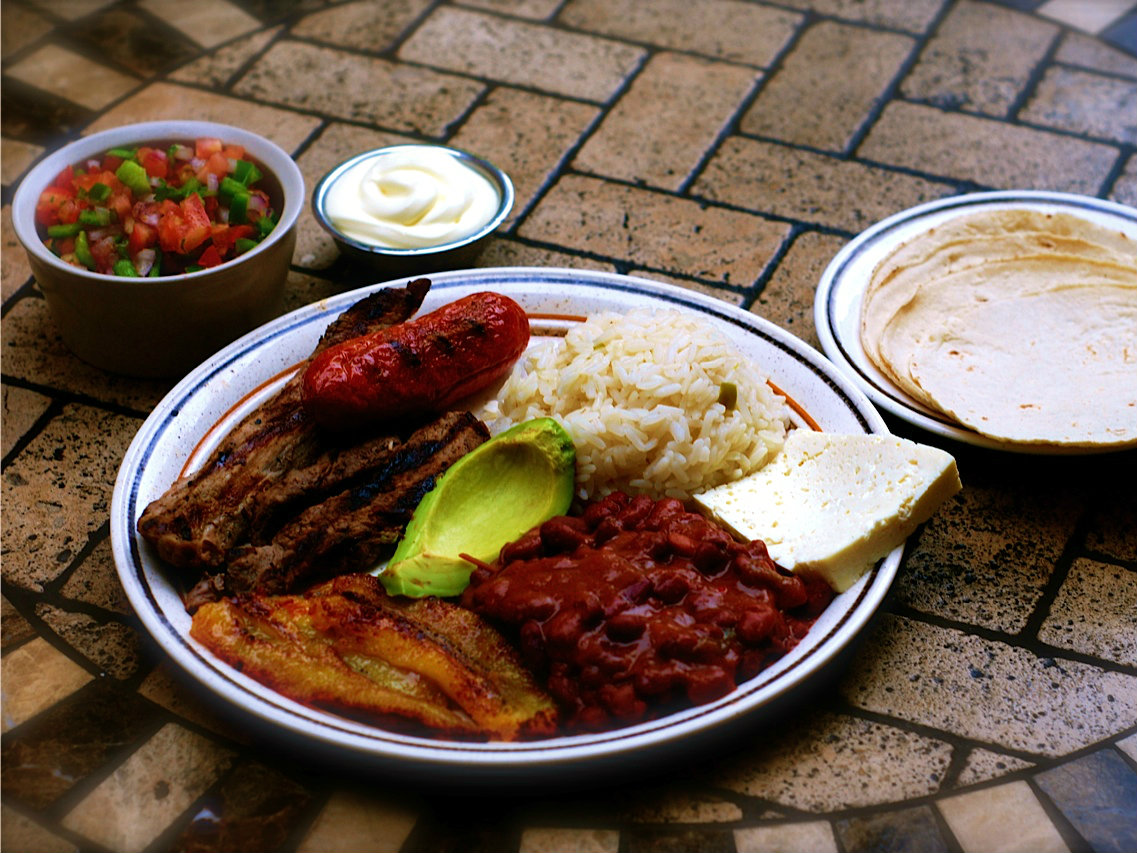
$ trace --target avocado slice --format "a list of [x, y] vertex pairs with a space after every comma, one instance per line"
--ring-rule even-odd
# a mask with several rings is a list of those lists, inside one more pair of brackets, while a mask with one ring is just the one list
[[446, 470], [419, 504], [386, 569], [378, 577], [390, 594], [414, 597], [459, 595], [466, 587], [474, 565], [459, 555], [466, 554], [482, 562], [494, 562], [503, 546], [549, 518], [567, 512], [575, 486], [575, 449], [570, 435], [553, 418], [538, 418], [513, 426], [467, 454]]

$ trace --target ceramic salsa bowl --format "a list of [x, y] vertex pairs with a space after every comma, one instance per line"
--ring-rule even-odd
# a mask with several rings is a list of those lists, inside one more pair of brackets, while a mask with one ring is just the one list
[[[158, 121], [123, 126], [87, 135], [47, 155], [26, 176], [15, 191], [12, 208], [13, 225], [64, 342], [81, 359], [108, 371], [135, 376], [178, 376], [244, 333], [278, 315], [296, 238], [295, 226], [305, 201], [304, 180], [292, 157], [268, 139], [241, 128], [203, 121]], [[153, 278], [132, 278], [102, 274], [64, 262], [45, 246], [36, 230], [35, 211], [40, 194], [62, 170], [113, 149], [151, 143], [190, 143], [202, 137], [218, 137], [223, 143], [241, 145], [263, 174], [257, 185], [266, 189], [280, 220], [271, 233], [252, 249], [215, 267]]]

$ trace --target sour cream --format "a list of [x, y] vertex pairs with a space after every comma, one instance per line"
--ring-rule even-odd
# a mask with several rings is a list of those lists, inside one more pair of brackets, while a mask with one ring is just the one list
[[460, 241], [484, 227], [497, 213], [500, 203], [499, 191], [486, 176], [445, 150], [427, 146], [408, 145], [396, 147], [364, 159], [345, 170], [328, 189], [324, 201], [326, 219], [345, 235], [359, 242], [387, 248], [404, 249], [430, 247]]

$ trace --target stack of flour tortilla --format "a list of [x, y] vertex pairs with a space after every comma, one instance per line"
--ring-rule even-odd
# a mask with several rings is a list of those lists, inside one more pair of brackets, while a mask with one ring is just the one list
[[1072, 214], [1025, 209], [993, 209], [953, 218], [898, 246], [876, 266], [864, 299], [861, 321], [861, 342], [870, 360], [903, 391], [924, 405], [981, 434], [1003, 442], [1092, 448], [1137, 445], [1137, 242], [1121, 233]]

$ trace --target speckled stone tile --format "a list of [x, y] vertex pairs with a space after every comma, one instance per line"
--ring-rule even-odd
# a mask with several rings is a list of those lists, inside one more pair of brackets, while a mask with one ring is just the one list
[[457, 8], [442, 7], [435, 10], [398, 51], [399, 59], [428, 64], [451, 71], [475, 75], [585, 100], [604, 101], [614, 94], [645, 55], [641, 48], [602, 38]]
[[552, 17], [557, 10], [562, 4], [564, 0], [465, 0], [464, 5], [489, 10], [503, 12], [518, 17], [522, 17], [537, 20], [546, 20]]
[[1036, 766], [1031, 762], [1002, 753], [980, 748], [969, 751], [957, 779], [960, 786], [968, 786], [1000, 778], [1010, 773]]
[[1073, 482], [1064, 490], [1045, 489], [1045, 475], [1023, 459], [997, 460], [951, 447], [955, 453], [965, 489], [941, 506], [909, 547], [910, 553], [893, 589], [898, 599], [917, 610], [1014, 634], [1023, 628], [1048, 585], [1055, 561], [1064, 549], [1078, 519], [1078, 508], [1087, 495], [1085, 483]]
[[1073, 69], [1057, 67], [1048, 70], [1021, 114], [1022, 118], [1031, 123], [1129, 144], [1137, 143], [1137, 123], [1131, 117], [1137, 113], [1137, 81], [1129, 81]]
[[792, 850], [801, 853], [838, 853], [835, 837], [831, 825], [826, 821], [803, 821], [766, 826], [741, 828], [734, 830], [735, 850], [739, 853], [781, 853]]
[[[875, 31], [831, 21], [821, 21], [805, 30], [778, 69], [763, 85], [761, 91], [739, 123], [742, 132], [821, 149], [845, 151], [916, 45], [913, 39], [899, 34]], [[861, 57], [855, 64], [848, 61], [851, 56]]]
[[1137, 762], [1137, 732], [1118, 741], [1116, 745], [1121, 751], [1135, 762]]
[[246, 37], [204, 55], [192, 62], [186, 63], [169, 74], [168, 78], [176, 82], [196, 84], [216, 89], [226, 86], [239, 71], [263, 51], [282, 32], [279, 27], [250, 34]]
[[965, 853], [996, 850], [1012, 853], [1065, 853], [1069, 849], [1028, 784], [1021, 780], [940, 799], [936, 805]]
[[541, 827], [531, 827], [523, 830], [518, 851], [522, 853], [544, 853], [555, 850], [564, 853], [618, 853], [620, 846], [620, 834], [618, 830], [603, 829]]
[[0, 220], [0, 277], [0, 287], [2, 287], [2, 298], [6, 301], [21, 287], [31, 279], [31, 270], [26, 253], [16, 236], [11, 221], [11, 206], [4, 204]]
[[131, 627], [116, 621], [101, 621], [81, 612], [77, 612], [46, 604], [42, 604], [36, 607], [36, 616], [41, 619], [63, 640], [102, 673], [116, 679], [130, 679], [138, 672], [141, 661], [141, 644], [138, 635]]
[[2, 443], [2, 454], [6, 456], [16, 444], [45, 412], [50, 404], [50, 398], [33, 391], [4, 384], [0, 404], [3, 420]]
[[42, 146], [4, 137], [0, 149], [0, 176], [5, 186], [13, 185], [44, 151]]
[[1137, 849], [1137, 823], [1134, 819], [1134, 805], [1137, 801], [1137, 772], [1114, 750], [1102, 749], [1038, 774], [1035, 782], [1096, 851], [1121, 851]]
[[1137, 666], [1137, 572], [1087, 559], [1079, 559], [1074, 561], [1039, 631], [1039, 639], [1046, 643], [1130, 666]]
[[1058, 49], [1055, 54], [1055, 59], [1060, 62], [1104, 72], [1123, 75], [1137, 79], [1137, 57], [1125, 53], [1083, 33], [1069, 32], [1064, 35]]
[[14, 809], [5, 805], [0, 807], [0, 847], [8, 851], [36, 851], [36, 853], [77, 853], [79, 848], [71, 841], [62, 837]]
[[47, 44], [5, 69], [5, 75], [90, 109], [101, 109], [134, 89], [141, 82], [135, 78], [89, 59], [77, 53], [54, 44]]
[[33, 4], [65, 20], [76, 20], [82, 18], [110, 5], [114, 0], [32, 0]]
[[[1137, 715], [1137, 677], [1066, 659], [1040, 657], [1029, 650], [900, 617], [885, 614], [858, 652], [840, 688], [846, 699], [856, 707], [910, 721], [1006, 749], [1047, 756], [1059, 756], [1087, 746], [1130, 724]], [[935, 670], [929, 671], [927, 661], [936, 660]]]
[[13, 604], [4, 596], [0, 596], [0, 647], [5, 652], [31, 639], [36, 636], [36, 631]]
[[[376, 131], [334, 121], [324, 128], [313, 142], [296, 161], [303, 176], [307, 192], [311, 194], [321, 179], [339, 163], [357, 154], [379, 147], [416, 141], [412, 137]], [[293, 261], [300, 266], [310, 269], [323, 269], [336, 262], [340, 254], [331, 235], [318, 224], [309, 205], [305, 205], [297, 224], [297, 240]]]
[[106, 538], [97, 544], [67, 579], [61, 588], [61, 594], [68, 599], [97, 607], [110, 612], [126, 615], [132, 612], [114, 565], [110, 539]]
[[381, 791], [377, 791], [375, 796], [368, 796], [352, 790], [342, 790], [332, 794], [297, 848], [297, 853], [349, 853], [356, 850], [371, 849], [378, 853], [397, 853], [413, 829], [419, 813], [403, 804], [384, 797]]
[[1123, 561], [1137, 561], [1137, 504], [1130, 499], [1133, 476], [1137, 475], [1137, 456], [1129, 456], [1127, 462], [1119, 460], [1111, 466], [1102, 469], [1105, 476], [1097, 477], [1094, 483], [1096, 500], [1087, 520], [1086, 547], [1096, 554]]
[[159, 82], [150, 85], [103, 114], [88, 129], [92, 132], [136, 121], [151, 121], [183, 118], [191, 114], [195, 119], [255, 128], [256, 132], [276, 143], [287, 152], [293, 152], [320, 123], [315, 117], [302, 116], [267, 105], [251, 103], [242, 98], [175, 84]]
[[671, 853], [671, 851], [689, 851], [689, 853], [718, 853], [729, 848], [733, 841], [731, 830], [724, 829], [696, 828], [676, 827], [653, 829], [635, 827], [623, 833], [625, 849], [634, 853]]
[[140, 853], [222, 775], [232, 759], [232, 752], [198, 734], [175, 724], [167, 724], [63, 817], [63, 826], [104, 847], [126, 853]]
[[742, 810], [736, 803], [710, 793], [691, 791], [680, 793], [670, 790], [641, 789], [629, 793], [629, 801], [624, 811], [626, 818], [635, 823], [659, 824], [664, 823], [702, 824], [711, 823], [726, 823], [741, 820], [744, 816]]
[[[681, 188], [715, 142], [755, 84], [757, 72], [740, 66], [672, 53], [661, 53], [652, 57], [612, 108], [572, 162], [577, 169], [640, 184], [675, 190]], [[658, 106], [666, 101], [670, 108], [661, 114]]]
[[5, 795], [40, 811], [53, 804], [63, 795], [118, 758], [124, 750], [140, 743], [158, 726], [154, 709], [130, 693], [114, 689], [104, 682], [96, 682], [73, 694], [38, 718], [16, 737], [4, 740], [1, 770]]
[[172, 383], [157, 380], [141, 382], [118, 377], [86, 364], [70, 352], [62, 341], [44, 299], [28, 296], [9, 306], [0, 324], [3, 352], [4, 372], [9, 376], [61, 390], [95, 396], [97, 399], [140, 410], [152, 408], [170, 388]]
[[0, 6], [0, 52], [5, 56], [10, 56], [34, 43], [52, 30], [52, 23], [33, 10], [9, 3]]
[[844, 237], [807, 230], [796, 237], [775, 271], [749, 309], [753, 312], [789, 331], [820, 351], [820, 345], [813, 317], [813, 304], [817, 287], [826, 267], [847, 241]]
[[82, 22], [70, 29], [70, 36], [76, 43], [88, 46], [93, 53], [111, 64], [125, 69], [141, 78], [147, 78], [192, 59], [199, 53], [198, 47], [189, 39], [171, 27], [160, 17], [156, 20], [148, 17], [131, 8], [110, 7], [85, 18]]
[[631, 268], [627, 271], [628, 275], [666, 283], [711, 296], [739, 307], [744, 301], [744, 295], [738, 292], [688, 279], [663, 274], [656, 271]]
[[376, 279], [374, 274], [358, 281], [346, 275], [338, 275], [333, 278], [329, 278], [311, 275], [296, 271], [289, 271], [282, 314], [321, 300], [365, 283], [371, 283]]
[[1128, 160], [1122, 173], [1117, 180], [1109, 197], [1113, 200], [1132, 206], [1137, 206], [1137, 155], [1132, 155]]
[[616, 268], [613, 263], [600, 259], [591, 258], [502, 238], [492, 238], [477, 259], [477, 266], [482, 267], [519, 266], [554, 267], [596, 270], [610, 272], [615, 272]]
[[1113, 147], [1047, 131], [1012, 125], [970, 115], [943, 112], [928, 106], [895, 101], [889, 104], [859, 150], [859, 154], [867, 159], [968, 181], [996, 189], [1044, 189], [1095, 194], [1118, 158], [1118, 151]]
[[[425, 68], [393, 63], [388, 60], [362, 56], [302, 42], [288, 40], [277, 42], [243, 75], [233, 89], [239, 95], [324, 114], [333, 117], [382, 125], [397, 131], [414, 132], [437, 137], [468, 108], [484, 89], [482, 83]], [[301, 88], [293, 84], [295, 75], [303, 75], [322, 83]]]
[[1088, 3], [1083, 0], [1047, 0], [1036, 7], [1039, 14], [1088, 32], [1097, 33], [1110, 25], [1132, 8], [1132, 0], [1098, 0]]
[[177, 716], [205, 729], [218, 734], [235, 743], [245, 743], [249, 741], [249, 733], [231, 723], [228, 706], [222, 705], [222, 701], [204, 693], [200, 685], [189, 683], [188, 676], [180, 670], [172, 671], [174, 665], [167, 661], [156, 667], [147, 675], [138, 688], [139, 695]]
[[156, 17], [181, 31], [184, 35], [203, 47], [211, 48], [259, 29], [262, 25], [258, 19], [244, 10], [239, 3], [232, 3], [227, 0], [203, 0], [193, 3], [186, 3], [179, 0], [139, 0], [141, 7]]
[[[936, 793], [951, 759], [952, 748], [947, 742], [873, 721], [825, 712], [803, 712], [776, 738], [753, 744], [738, 744], [736, 755], [711, 774], [710, 781], [716, 786], [807, 812], [835, 811], [904, 800]], [[866, 755], [892, 755], [890, 762], [866, 761]]]
[[169, 849], [189, 851], [234, 851], [279, 850], [294, 831], [312, 798], [303, 786], [279, 772], [254, 761], [245, 761], [238, 764], [199, 804], [197, 809]]
[[820, 224], [855, 233], [894, 213], [914, 205], [952, 194], [955, 190], [951, 185], [790, 147], [741, 137], [731, 137], [726, 140], [692, 187], [692, 192], [712, 200], [763, 211], [791, 219]]
[[309, 14], [290, 27], [292, 35], [341, 47], [348, 47], [371, 52], [381, 52], [391, 47], [396, 39], [430, 6], [429, 0], [359, 0]]
[[964, 2], [954, 7], [937, 28], [936, 34], [922, 51], [918, 62], [901, 84], [902, 96], [927, 101], [940, 107], [1005, 117], [1028, 84], [1035, 69], [1045, 56], [1059, 31], [1058, 27], [1029, 15], [988, 3]]
[[520, 235], [663, 270], [743, 286], [755, 281], [788, 233], [788, 226], [741, 212], [699, 205], [699, 203], [641, 189], [606, 183], [590, 177], [570, 175], [561, 179], [536, 207], [519, 231]]
[[508, 173], [515, 190], [514, 208], [502, 227], [509, 228], [527, 208], [598, 116], [598, 111], [594, 106], [506, 87], [498, 87], [491, 91], [469, 116], [455, 135], [449, 140], [451, 144], [490, 160]]
[[925, 805], [864, 817], [854, 817], [836, 821], [835, 826], [836, 833], [844, 850], [887, 851], [919, 850], [923, 853], [947, 853], [951, 849], [930, 807]]
[[919, 33], [924, 32], [934, 20], [942, 5], [941, 0], [909, 0], [900, 4], [892, 0], [786, 0], [781, 5], [797, 9], [814, 11], [822, 15]]
[[83, 406], [70, 405], [48, 423], [37, 437], [4, 469], [3, 486], [5, 514], [2, 573], [5, 581], [24, 589], [37, 590], [64, 571], [85, 546], [91, 534], [106, 522], [117, 469], [134, 428], [132, 419]]
[[780, 9], [760, 6], [734, 0], [708, 0], [698, 3], [690, 3], [683, 0], [656, 0], [648, 4], [636, 0], [570, 0], [558, 16], [559, 21], [573, 27], [666, 48], [759, 66], [769, 66], [793, 36], [803, 16]]
[[42, 638], [38, 637], [4, 655], [0, 664], [2, 668], [2, 716], [0, 720], [0, 730], [7, 732], [75, 692], [91, 680], [92, 675]]
[[91, 121], [93, 113], [90, 109], [44, 91], [5, 74], [0, 92], [0, 102], [2, 106], [0, 113], [0, 130], [5, 136], [22, 139], [27, 142], [44, 146], [54, 145], [63, 136], [77, 132]]

